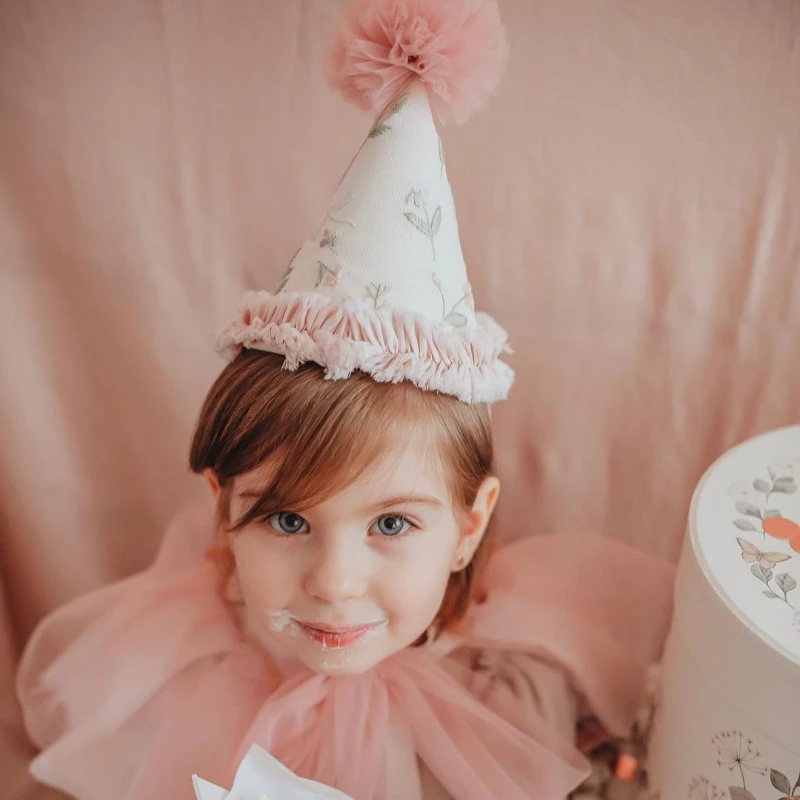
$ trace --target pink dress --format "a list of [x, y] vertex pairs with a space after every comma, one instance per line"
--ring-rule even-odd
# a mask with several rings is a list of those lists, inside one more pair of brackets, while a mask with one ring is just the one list
[[614, 542], [589, 536], [528, 537], [498, 550], [486, 571], [487, 601], [472, 608], [457, 633], [396, 654], [363, 675], [332, 678], [309, 671], [254, 637], [220, 597], [216, 567], [203, 557], [212, 539], [213, 516], [207, 505], [182, 511], [170, 526], [156, 563], [144, 572], [73, 601], [44, 620], [28, 644], [18, 675], [18, 691], [29, 735], [42, 751], [31, 766], [38, 779], [83, 800], [192, 800], [191, 774], [196, 773], [219, 785], [230, 785], [236, 765], [254, 741], [299, 774], [336, 787], [358, 800], [417, 800], [435, 795], [467, 800], [561, 800], [588, 774], [587, 762], [547, 710], [547, 681], [558, 695], [560, 675], [611, 733], [624, 734], [639, 701], [646, 667], [658, 658], [671, 608], [672, 568]]

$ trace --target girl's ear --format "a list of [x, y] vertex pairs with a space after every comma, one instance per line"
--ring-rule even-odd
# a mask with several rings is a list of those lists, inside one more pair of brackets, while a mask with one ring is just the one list
[[220, 488], [220, 484], [218, 479], [214, 470], [210, 468], [206, 468], [202, 473], [203, 476], [208, 484], [214, 499], [217, 500], [219, 496]]
[[459, 571], [470, 563], [478, 546], [486, 532], [488, 524], [497, 502], [500, 490], [500, 482], [495, 476], [485, 478], [478, 491], [472, 509], [468, 512], [466, 524], [462, 530], [458, 546], [454, 558], [452, 571]]

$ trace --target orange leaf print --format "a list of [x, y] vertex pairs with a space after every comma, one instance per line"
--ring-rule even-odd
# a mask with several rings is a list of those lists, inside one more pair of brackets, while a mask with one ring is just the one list
[[795, 543], [791, 545], [796, 551], [800, 544], [800, 525], [788, 519], [781, 517], [771, 517], [763, 521], [763, 528], [765, 532], [774, 538], [781, 540], [791, 540]]

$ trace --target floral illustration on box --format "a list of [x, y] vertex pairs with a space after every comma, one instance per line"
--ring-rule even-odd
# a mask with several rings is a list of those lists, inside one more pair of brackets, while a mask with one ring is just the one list
[[788, 546], [796, 552], [800, 552], [800, 525], [784, 516], [778, 505], [778, 497], [795, 494], [798, 488], [794, 472], [798, 459], [783, 459], [768, 465], [766, 471], [768, 478], [756, 477], [750, 486], [734, 483], [729, 492], [735, 503], [736, 510], [741, 516], [731, 521], [737, 529], [745, 533], [761, 534], [760, 546], [741, 535], [736, 537], [744, 561], [750, 565], [750, 572], [753, 577], [765, 585], [761, 593], [770, 600], [779, 600], [794, 609], [794, 605], [788, 594], [797, 588], [797, 579], [786, 571], [775, 573], [775, 567], [792, 559], [791, 555], [765, 546], [769, 538], [787, 542]]
[[[742, 552], [742, 559], [751, 564], [750, 573], [766, 586], [762, 593], [770, 599], [779, 599], [792, 608], [795, 608], [788, 598], [788, 593], [794, 590], [797, 586], [797, 582], [793, 576], [786, 572], [782, 572], [774, 575], [773, 567], [782, 562], [789, 560], [791, 556], [778, 552], [763, 552], [753, 544], [741, 537], [736, 537]], [[770, 584], [774, 578], [775, 586]]]
[[688, 794], [689, 800], [722, 800], [726, 797], [724, 791], [720, 791], [714, 784], [704, 777], [693, 778], [689, 785]]
[[[717, 753], [717, 764], [720, 769], [738, 776], [737, 785], [730, 785], [726, 791], [719, 789], [707, 776], [697, 776], [690, 781], [687, 792], [688, 800], [800, 800], [800, 770], [794, 786], [784, 772], [761, 764], [762, 756], [755, 747], [753, 741], [738, 730], [728, 730], [716, 734], [711, 741]], [[752, 785], [755, 779], [760, 784], [758, 788]]]
[[765, 541], [767, 536], [791, 542], [796, 541], [796, 550], [800, 553], [800, 526], [782, 516], [780, 509], [770, 506], [770, 499], [776, 495], [789, 495], [797, 492], [797, 484], [793, 471], [781, 474], [776, 466], [770, 465], [766, 468], [770, 479], [756, 478], [752, 481], [752, 489], [741, 484], [734, 484], [729, 491], [735, 502], [736, 510], [743, 516], [733, 521], [741, 531], [762, 533]]

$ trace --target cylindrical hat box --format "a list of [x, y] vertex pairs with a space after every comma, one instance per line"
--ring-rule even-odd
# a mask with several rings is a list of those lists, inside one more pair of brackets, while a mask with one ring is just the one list
[[677, 577], [674, 617], [665, 652], [658, 710], [649, 752], [650, 796], [670, 800], [778, 800], [800, 796], [800, 526], [800, 425], [759, 436], [729, 451], [708, 470], [695, 491]]

